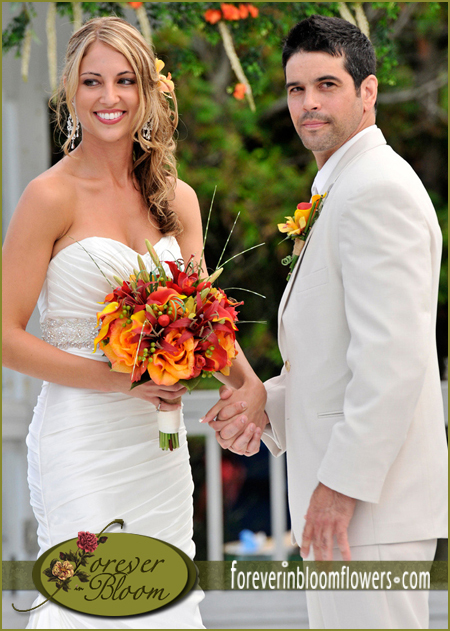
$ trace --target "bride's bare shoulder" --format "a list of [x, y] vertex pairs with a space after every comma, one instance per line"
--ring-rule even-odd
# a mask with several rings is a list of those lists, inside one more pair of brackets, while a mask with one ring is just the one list
[[19, 201], [15, 214], [19, 216], [22, 221], [30, 221], [35, 224], [44, 223], [48, 229], [51, 225], [58, 235], [64, 234], [72, 223], [74, 202], [76, 195], [76, 190], [74, 179], [63, 165], [57, 164], [33, 179], [26, 187]]
[[24, 194], [32, 194], [37, 197], [35, 201], [44, 202], [48, 202], [57, 201], [59, 205], [67, 205], [71, 198], [75, 184], [74, 179], [62, 160], [56, 164], [32, 180], [25, 189]]
[[185, 182], [179, 179], [177, 179], [174, 186], [174, 196], [171, 202], [172, 209], [177, 213], [183, 225], [191, 221], [195, 217], [200, 215], [199, 202], [196, 193], [192, 187]]

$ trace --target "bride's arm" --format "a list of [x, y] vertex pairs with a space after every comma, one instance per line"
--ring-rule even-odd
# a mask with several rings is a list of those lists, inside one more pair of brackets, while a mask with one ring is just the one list
[[73, 387], [94, 389], [105, 392], [121, 392], [159, 404], [159, 397], [173, 391], [176, 396], [186, 390], [177, 386], [160, 388], [151, 382], [142, 385], [130, 392], [130, 375], [111, 371], [107, 363], [78, 357], [58, 349], [27, 332], [26, 327], [35, 306], [44, 281], [55, 242], [69, 229], [72, 222], [67, 202], [70, 197], [55, 177], [39, 177], [29, 184], [22, 196], [9, 226], [3, 249], [2, 356], [3, 364], [12, 369], [46, 381]]
[[[267, 417], [264, 411], [266, 400], [266, 391], [262, 383], [253, 370], [243, 352], [237, 343], [238, 354], [231, 367], [230, 374], [227, 378], [220, 373], [215, 373], [215, 377], [224, 384], [233, 390], [230, 399], [225, 399], [212, 408], [214, 415], [209, 411], [207, 417], [211, 420], [223, 407], [227, 408], [221, 415], [221, 419], [231, 421], [223, 435], [230, 439], [224, 440], [218, 435], [219, 443], [225, 448], [233, 446], [233, 450], [243, 454], [247, 450], [255, 453], [259, 448], [259, 442], [263, 429], [268, 421]], [[173, 208], [178, 215], [183, 226], [183, 233], [177, 238], [185, 263], [193, 254], [198, 262], [200, 258], [203, 245], [202, 226], [200, 210], [196, 194], [192, 188], [178, 179]], [[207, 273], [203, 259], [203, 273]], [[247, 405], [242, 407], [242, 401]]]

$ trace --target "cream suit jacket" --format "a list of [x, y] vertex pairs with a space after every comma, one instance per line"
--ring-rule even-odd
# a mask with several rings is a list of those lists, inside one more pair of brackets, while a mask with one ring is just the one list
[[358, 500], [348, 533], [350, 545], [402, 542], [447, 536], [447, 455], [443, 409], [435, 339], [435, 328], [442, 239], [434, 208], [422, 183], [408, 164], [388, 146], [380, 130], [375, 127], [346, 150], [324, 188], [329, 191], [320, 214], [285, 291], [279, 309], [279, 346], [285, 364], [280, 376], [265, 382], [268, 398], [266, 409], [270, 422], [262, 438], [274, 455], [287, 451], [289, 505], [295, 539], [301, 543], [304, 520], [311, 496], [318, 482]]

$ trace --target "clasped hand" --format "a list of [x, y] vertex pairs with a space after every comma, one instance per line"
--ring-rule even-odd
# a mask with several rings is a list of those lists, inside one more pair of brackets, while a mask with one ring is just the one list
[[235, 390], [223, 385], [220, 389], [220, 399], [207, 413], [201, 422], [208, 423], [215, 432], [217, 441], [222, 447], [240, 455], [251, 456], [259, 451], [262, 433], [266, 425], [269, 421], [264, 410], [267, 396], [263, 383], [259, 381], [251, 384], [247, 384]]
[[130, 390], [130, 375], [112, 371], [110, 375], [114, 375], [114, 383], [113, 390], [120, 392], [125, 393], [132, 397], [142, 399], [151, 403], [156, 407], [163, 411], [168, 411], [176, 409], [180, 407], [180, 403], [168, 403], [168, 401], [175, 399], [185, 394], [187, 391], [186, 387], [180, 385], [179, 383], [169, 386], [158, 385], [151, 380], [141, 384]]

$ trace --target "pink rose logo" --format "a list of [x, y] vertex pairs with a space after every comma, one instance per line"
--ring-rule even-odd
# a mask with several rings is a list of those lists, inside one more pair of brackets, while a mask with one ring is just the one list
[[98, 545], [98, 541], [96, 535], [89, 532], [84, 532], [82, 531], [78, 533], [77, 547], [86, 552], [93, 552], [97, 549]]

